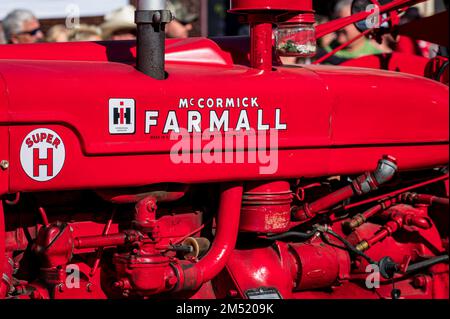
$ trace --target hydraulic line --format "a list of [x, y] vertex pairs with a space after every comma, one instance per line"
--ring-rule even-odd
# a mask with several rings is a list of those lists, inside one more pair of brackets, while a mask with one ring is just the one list
[[378, 189], [382, 185], [386, 183], [392, 179], [397, 171], [396, 159], [391, 156], [387, 155], [378, 161], [377, 168], [372, 172], [368, 172], [354, 179], [350, 184], [327, 195], [311, 203], [306, 203], [300, 207], [296, 207], [292, 209], [292, 216], [295, 221], [306, 221], [340, 203], [357, 195], [359, 196], [367, 194]]
[[447, 172], [447, 174], [434, 178], [430, 180], [419, 183], [402, 189], [385, 194], [372, 198], [355, 203], [339, 207], [345, 210], [346, 210], [361, 206], [367, 204], [381, 200], [391, 198], [393, 198], [400, 194], [408, 192], [415, 189], [429, 185], [435, 183], [448, 179], [449, 179], [449, 175]]
[[288, 232], [276, 235], [266, 237], [269, 239], [272, 240], [280, 240], [285, 239], [290, 237], [294, 237], [299, 238], [305, 240], [312, 238], [317, 232], [318, 231], [313, 231], [308, 233], [298, 232]]
[[407, 268], [406, 273], [409, 274], [422, 269], [427, 268], [434, 265], [439, 263], [448, 262], [449, 260], [449, 255], [441, 255], [443, 256], [434, 257], [411, 265]]
[[[327, 233], [331, 235], [340, 241], [344, 244], [346, 249], [351, 252], [363, 258], [369, 262], [371, 264], [379, 264], [367, 255], [360, 251], [348, 241], [344, 238], [330, 229], [326, 228], [320, 231], [324, 232], [322, 233]], [[343, 248], [345, 247], [340, 247]]]
[[401, 195], [400, 194], [400, 199], [404, 202], [414, 204], [424, 204], [431, 205], [436, 204], [440, 205], [449, 206], [449, 198], [438, 197], [436, 196], [425, 194], [409, 193], [405, 193]]

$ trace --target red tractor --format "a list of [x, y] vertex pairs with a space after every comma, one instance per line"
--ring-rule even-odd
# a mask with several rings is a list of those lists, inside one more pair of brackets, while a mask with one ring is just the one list
[[250, 25], [250, 37], [165, 39], [164, 28], [173, 18], [162, 1], [140, 1], [136, 15], [138, 41], [18, 45], [0, 47], [0, 298], [33, 299], [173, 298], [177, 299], [240, 298], [320, 299], [327, 298], [369, 299], [392, 298], [448, 299], [449, 277], [448, 257], [449, 187], [449, 90], [445, 83], [446, 63], [444, 56], [420, 75], [411, 74], [416, 65], [403, 64], [401, 72], [377, 70], [378, 66], [352, 59], [345, 63], [374, 68], [319, 65], [281, 66], [279, 55], [309, 57], [315, 54], [315, 38], [349, 24], [362, 22], [378, 9], [385, 28], [368, 26], [362, 35], [398, 32], [394, 20], [408, 7], [421, 1], [403, 0], [373, 2], [372, 9], [355, 11], [352, 16], [315, 27], [311, 0], [232, 0], [230, 11]]

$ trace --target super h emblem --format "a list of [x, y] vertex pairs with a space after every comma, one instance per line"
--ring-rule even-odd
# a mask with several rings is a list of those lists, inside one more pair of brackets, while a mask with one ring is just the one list
[[23, 141], [20, 151], [20, 159], [22, 167], [26, 174], [32, 179], [39, 182], [45, 182], [50, 180], [57, 176], [63, 167], [65, 160], [65, 147], [63, 141], [59, 135], [52, 130], [45, 128], [39, 128], [29, 133]]
[[109, 134], [135, 134], [135, 101], [132, 99], [109, 99]]

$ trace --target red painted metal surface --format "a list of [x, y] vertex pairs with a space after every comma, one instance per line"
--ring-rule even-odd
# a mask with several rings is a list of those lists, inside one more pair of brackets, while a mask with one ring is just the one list
[[193, 266], [184, 268], [182, 276], [182, 283], [179, 289], [193, 288], [195, 289], [199, 287], [204, 283], [209, 281], [216, 277], [225, 266], [236, 244], [239, 226], [240, 209], [243, 191], [242, 185], [236, 184], [231, 184], [223, 187], [225, 188], [221, 191], [220, 205], [218, 209], [217, 222], [218, 226], [213, 245], [206, 256]]
[[[287, 124], [288, 130], [279, 132], [280, 164], [277, 176], [317, 176], [330, 174], [355, 173], [370, 169], [369, 165], [383, 154], [389, 153], [397, 157], [401, 168], [406, 169], [444, 164], [448, 161], [448, 87], [429, 80], [403, 74], [385, 73], [371, 70], [341, 69], [330, 67], [312, 67], [300, 69], [282, 69], [266, 74], [240, 67], [214, 69], [197, 66], [195, 74], [189, 73], [190, 67], [168, 64], [169, 80], [159, 83], [143, 76], [129, 66], [110, 63], [61, 62], [56, 65], [51, 62], [3, 61], [0, 68], [8, 88], [8, 104], [2, 103], [1, 122], [21, 124], [10, 129], [10, 150], [19, 150], [23, 139], [39, 123], [58, 132], [66, 143], [74, 146], [66, 160], [64, 169], [57, 178], [44, 185], [31, 181], [19, 166], [19, 152], [11, 152], [10, 192], [57, 187], [65, 189], [85, 187], [83, 181], [97, 171], [96, 181], [88, 180], [92, 187], [129, 186], [171, 181], [189, 182], [233, 179], [241, 175], [246, 178], [259, 178], [255, 168], [244, 165], [223, 174], [217, 170], [218, 165], [173, 165], [167, 155], [175, 142], [168, 139], [158, 139], [158, 143], [147, 142], [154, 137], [162, 137], [163, 118], [151, 134], [145, 134], [145, 111], [155, 109], [163, 114], [178, 109], [181, 96], [197, 100], [210, 97], [214, 99], [226, 97], [231, 89], [234, 96], [245, 98], [250, 88], [265, 112], [265, 122], [274, 123], [276, 108], [282, 108], [281, 121]], [[109, 136], [106, 108], [110, 97], [129, 96], [135, 99], [137, 107], [136, 135]], [[76, 95], [69, 100], [61, 93], [66, 86], [78, 91], [81, 84], [94, 78], [104, 84], [101, 91], [94, 85], [83, 86], [84, 96]], [[129, 178], [124, 185], [108, 173], [99, 175], [98, 167], [123, 167]], [[161, 166], [160, 176], [139, 170], [140, 162]], [[24, 74], [35, 84], [28, 95], [21, 94], [21, 79]], [[193, 93], [187, 83], [204, 79], [202, 86], [207, 95], [201, 92]], [[36, 73], [30, 71], [51, 66], [52, 76], [44, 80]], [[274, 81], [281, 84], [275, 96], [263, 89]], [[187, 113], [178, 111], [179, 127], [187, 127]], [[105, 118], [95, 126], [84, 120], [87, 113], [93, 118]], [[250, 121], [257, 125], [257, 110], [248, 109]], [[158, 95], [143, 94], [143, 87], [152, 86]], [[230, 123], [236, 123], [240, 111], [230, 111]], [[299, 165], [282, 165], [293, 160], [291, 153], [298, 155]], [[345, 149], [351, 149], [356, 153], [347, 162]], [[312, 165], [307, 164], [315, 153], [321, 154]], [[321, 103], [314, 108], [310, 108], [316, 101], [316, 96], [321, 96]], [[210, 110], [202, 109], [202, 117], [208, 119]], [[418, 96], [409, 95], [410, 90], [424, 92]], [[299, 117], [306, 125], [294, 125]], [[425, 150], [435, 156], [427, 156], [420, 150]], [[395, 101], [389, 92], [397, 92]], [[304, 84], [300, 88], [295, 84], [300, 81]], [[48, 91], [45, 87], [53, 87], [55, 91]], [[171, 87], [178, 87], [175, 95]], [[166, 98], [160, 101], [160, 93]], [[300, 103], [297, 95], [303, 96]], [[370, 121], [365, 120], [370, 113]]]
[[243, 232], [270, 233], [280, 233], [285, 232], [289, 229], [291, 217], [291, 205], [293, 197], [288, 181], [277, 181], [270, 183], [265, 182], [255, 183], [249, 183], [246, 187], [243, 197], [243, 201], [239, 229]]
[[[278, 296], [282, 298], [399, 298], [448, 299], [448, 210], [449, 114], [448, 86], [430, 78], [439, 73], [438, 62], [433, 69], [428, 61], [395, 52], [381, 63], [378, 56], [347, 61], [346, 66], [321, 66], [283, 67], [273, 63], [271, 33], [274, 10], [292, 15], [311, 10], [311, 1], [241, 1], [232, 1], [232, 10], [247, 14], [250, 9], [251, 38], [243, 45], [244, 38], [167, 40], [166, 59], [167, 80], [157, 82], [134, 69], [136, 50], [134, 42], [71, 43], [3, 46], [0, 51], [0, 298], [38, 299], [115, 298], [244, 298]], [[179, 138], [171, 139], [169, 126], [193, 131], [183, 137], [199, 137], [192, 111], [203, 131], [215, 131], [215, 138], [226, 139], [226, 132], [245, 127], [241, 118], [245, 115], [252, 134], [266, 134], [268, 128], [276, 128], [276, 143], [268, 148], [276, 153], [273, 172], [262, 175], [261, 166], [248, 160], [255, 152], [255, 144], [220, 145], [221, 159], [234, 154], [236, 162], [205, 161], [211, 140], [190, 141], [188, 153], [190, 162], [178, 163], [172, 157]], [[375, 289], [368, 284], [368, 265], [380, 267], [377, 280]], [[319, 28], [319, 36], [352, 20], [354, 16]], [[419, 1], [395, 0], [382, 9], [403, 8]]]
[[266, 17], [254, 14], [249, 16], [250, 23], [251, 43], [251, 54], [250, 52], [251, 66], [254, 68], [259, 69], [265, 71], [272, 71], [272, 23], [266, 21], [271, 21]]

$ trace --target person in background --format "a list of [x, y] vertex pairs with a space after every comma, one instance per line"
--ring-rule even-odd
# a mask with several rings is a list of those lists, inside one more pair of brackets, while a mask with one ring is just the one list
[[171, 38], [185, 38], [189, 37], [189, 33], [193, 28], [192, 24], [198, 19], [198, 15], [193, 13], [189, 13], [186, 8], [186, 5], [183, 5], [183, 2], [178, 0], [167, 1], [167, 9], [170, 10], [175, 17], [175, 19], [166, 26], [166, 35]]
[[69, 36], [68, 38], [69, 42], [90, 41], [101, 41], [102, 39], [102, 32], [100, 28], [96, 26], [90, 25], [85, 25], [83, 24], [79, 26], [70, 31]]
[[134, 16], [135, 18], [135, 7], [131, 5], [127, 5], [111, 12], [104, 16], [105, 21], [100, 27], [103, 33], [103, 38], [106, 40], [132, 40], [136, 39], [137, 31]]
[[[367, 39], [366, 37], [362, 37], [336, 53], [334, 56], [339, 59], [352, 59], [368, 55], [379, 54], [385, 52], [376, 43], [375, 41]], [[330, 44], [325, 46], [324, 48], [328, 53], [340, 45], [346, 43], [361, 34], [354, 25], [351, 24], [337, 32], [336, 37]], [[340, 0], [336, 5], [334, 10], [335, 18], [343, 18], [351, 15], [351, 10], [352, 0]]]
[[69, 30], [63, 25], [55, 25], [48, 30], [46, 36], [46, 41], [49, 42], [65, 42], [69, 41]]
[[7, 43], [15, 44], [26, 43], [30, 43], [41, 42], [45, 36], [41, 30], [39, 21], [31, 11], [23, 9], [17, 9], [8, 14], [2, 23], [5, 36]]
[[6, 44], [6, 41], [3, 30], [1, 23], [0, 24], [0, 44]]
[[[389, 35], [385, 35], [385, 39], [386, 45], [390, 47], [393, 51], [403, 53], [412, 54], [429, 58], [433, 58], [436, 54], [432, 54], [438, 51], [438, 46], [422, 40], [415, 40], [407, 36], [399, 35], [395, 38], [391, 35], [387, 34]], [[421, 19], [421, 15], [417, 7], [409, 7], [406, 11], [400, 20], [400, 25], [407, 24], [416, 20]]]

